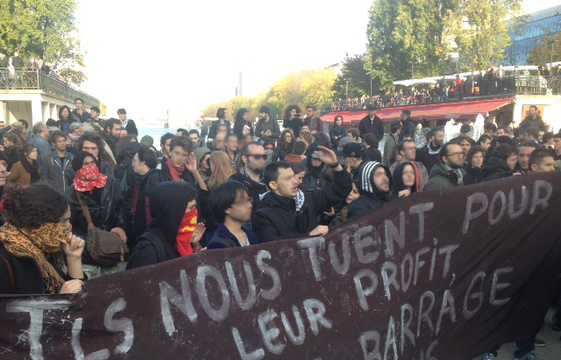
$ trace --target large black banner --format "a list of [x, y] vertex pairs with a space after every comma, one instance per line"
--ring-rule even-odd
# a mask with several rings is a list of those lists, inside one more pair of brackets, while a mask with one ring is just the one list
[[74, 296], [25, 296], [0, 298], [0, 359], [7, 359], [287, 359], [347, 359], [468, 360], [505, 342], [530, 338], [538, 332], [555, 291], [561, 269], [561, 173], [529, 175], [442, 192], [420, 193], [390, 203], [373, 213], [344, 225], [323, 237], [281, 241], [240, 249], [210, 251], [158, 265], [88, 281], [82, 293]]

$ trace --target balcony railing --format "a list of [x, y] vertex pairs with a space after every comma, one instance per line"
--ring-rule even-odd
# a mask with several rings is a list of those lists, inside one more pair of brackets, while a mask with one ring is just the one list
[[58, 79], [52, 77], [39, 70], [10, 70], [5, 68], [0, 70], [0, 91], [5, 90], [41, 90], [44, 92], [63, 99], [72, 102], [77, 98], [82, 98], [87, 106], [99, 106], [100, 103], [98, 99], [88, 94], [74, 88], [68, 84]]
[[326, 112], [339, 111], [352, 111], [365, 110], [369, 106], [373, 106], [377, 109], [412, 105], [429, 104], [479, 99], [485, 97], [500, 97], [510, 95], [561, 95], [561, 76], [517, 75], [491, 80], [465, 80], [461, 86], [457, 87], [446, 82], [423, 89], [418, 86], [414, 89], [409, 87], [404, 90], [390, 92], [384, 95], [370, 97], [366, 95], [360, 98], [339, 99], [323, 106], [322, 110]]

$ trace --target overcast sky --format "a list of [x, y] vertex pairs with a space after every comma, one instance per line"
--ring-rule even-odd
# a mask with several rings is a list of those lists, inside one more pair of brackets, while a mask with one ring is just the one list
[[[97, 97], [108, 106], [108, 115], [113, 115], [117, 108], [125, 107], [133, 119], [164, 117], [168, 108], [172, 114], [181, 113], [188, 117], [197, 117], [199, 110], [211, 103], [232, 98], [238, 83], [239, 72], [243, 72], [243, 95], [255, 95], [266, 90], [283, 76], [293, 71], [322, 68], [341, 61], [346, 53], [355, 54], [363, 52], [366, 45], [366, 28], [371, 0], [354, 0], [331, 2], [320, 0], [285, 0], [281, 1], [241, 0], [174, 1], [168, 0], [145, 2], [126, 0], [105, 0], [87, 1], [83, 0], [78, 3], [77, 19], [80, 36], [86, 55], [86, 74], [88, 79], [82, 86], [83, 90]], [[552, 6], [561, 1], [524, 0], [525, 11], [534, 11]]]

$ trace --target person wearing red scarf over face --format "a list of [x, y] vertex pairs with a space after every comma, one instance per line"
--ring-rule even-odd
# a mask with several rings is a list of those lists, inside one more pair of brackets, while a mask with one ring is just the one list
[[152, 219], [145, 233], [139, 237], [138, 241], [131, 254], [126, 269], [133, 269], [144, 266], [151, 265], [175, 259], [181, 257], [183, 252], [192, 251], [196, 252], [202, 250], [198, 242], [205, 228], [199, 224], [199, 230], [195, 229], [188, 240], [186, 235], [189, 229], [181, 229], [182, 224], [191, 220], [193, 216], [192, 210], [196, 207], [196, 190], [190, 185], [180, 182], [165, 182], [156, 186], [152, 191], [150, 197], [150, 211]]
[[[124, 231], [126, 206], [117, 181], [113, 178], [100, 173], [97, 161], [91, 153], [82, 151], [76, 154], [71, 163], [76, 175], [68, 194], [70, 201], [72, 230], [75, 235], [82, 238], [87, 238], [87, 222], [77, 197], [77, 192], [79, 192], [84, 203], [88, 208], [95, 226], [103, 230], [114, 232], [118, 234], [125, 243], [127, 239]], [[86, 248], [82, 256], [84, 271], [90, 279], [99, 276], [122, 270], [122, 264], [109, 268], [101, 268], [91, 257]]]

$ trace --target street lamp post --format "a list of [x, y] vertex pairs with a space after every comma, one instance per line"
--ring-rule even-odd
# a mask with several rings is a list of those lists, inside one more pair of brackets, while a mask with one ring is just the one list
[[348, 99], [348, 94], [349, 80], [351, 79], [345, 79], [346, 85], [346, 99]]

